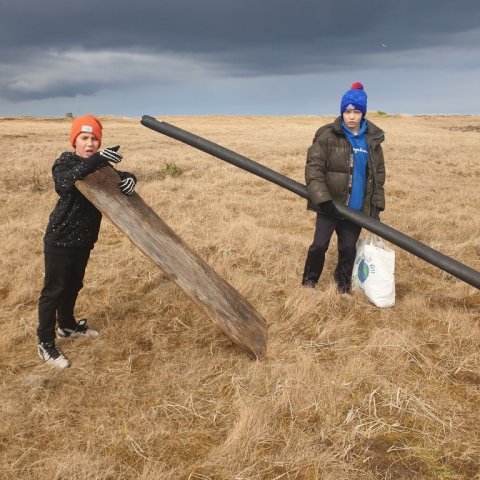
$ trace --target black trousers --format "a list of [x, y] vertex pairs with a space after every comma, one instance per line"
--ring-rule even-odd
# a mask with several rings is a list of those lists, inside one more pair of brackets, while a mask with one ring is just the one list
[[346, 220], [343, 220], [321, 214], [317, 214], [316, 225], [313, 242], [308, 251], [302, 280], [302, 284], [312, 286], [316, 285], [323, 270], [325, 259], [325, 254], [328, 249], [331, 237], [334, 231], [336, 232], [338, 241], [338, 259], [334, 274], [334, 279], [340, 290], [347, 290], [350, 286], [352, 274], [356, 253], [356, 243], [361, 231], [360, 227]]
[[90, 250], [84, 250], [70, 253], [45, 253], [45, 275], [44, 286], [40, 294], [38, 310], [39, 324], [37, 331], [39, 342], [52, 342], [55, 338], [55, 327], [57, 319], [60, 327], [72, 328], [77, 324], [74, 315], [74, 309], [78, 294], [83, 286], [83, 279], [90, 254]]

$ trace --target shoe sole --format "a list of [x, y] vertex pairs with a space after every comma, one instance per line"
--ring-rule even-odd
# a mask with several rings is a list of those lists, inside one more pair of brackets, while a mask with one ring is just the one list
[[74, 332], [66, 334], [61, 333], [57, 330], [56, 334], [57, 338], [62, 339], [69, 338], [88, 337], [96, 337], [100, 334], [98, 332], [92, 333], [84, 333]]

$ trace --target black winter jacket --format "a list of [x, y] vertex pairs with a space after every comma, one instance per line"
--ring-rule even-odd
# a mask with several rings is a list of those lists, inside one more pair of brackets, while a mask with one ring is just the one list
[[[308, 203], [308, 209], [320, 212], [319, 204], [326, 201], [335, 200], [344, 204], [348, 204], [349, 196], [349, 187], [351, 174], [350, 167], [353, 155], [352, 148], [342, 129], [342, 117], [340, 116], [332, 123], [323, 126], [317, 131], [312, 145], [308, 151], [305, 172], [305, 178], [310, 199]], [[384, 191], [385, 175], [385, 169], [384, 158], [381, 144], [384, 140], [384, 132], [371, 122], [367, 120], [367, 142], [369, 153], [369, 157], [367, 165], [367, 180], [364, 203], [362, 209], [363, 213], [374, 216], [376, 210], [382, 211], [385, 207], [385, 195]]]
[[[60, 198], [50, 215], [48, 224], [44, 238], [44, 253], [58, 253], [76, 250], [91, 250], [97, 240], [102, 216], [101, 212], [81, 194], [75, 186], [75, 182], [85, 177], [94, 171], [108, 165], [108, 161], [100, 165], [90, 163], [88, 158], [84, 159], [71, 152], [65, 152], [53, 163], [52, 172], [56, 191]], [[133, 174], [116, 170], [121, 179], [129, 177], [136, 179]]]

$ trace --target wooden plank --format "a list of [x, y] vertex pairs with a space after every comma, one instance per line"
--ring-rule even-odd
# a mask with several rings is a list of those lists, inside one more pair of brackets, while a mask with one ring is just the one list
[[220, 328], [230, 338], [252, 358], [261, 359], [266, 355], [267, 337], [267, 328], [266, 321], [244, 297], [222, 278], [200, 257], [189, 248], [183, 241], [142, 199], [137, 193], [127, 196], [123, 195], [118, 188], [119, 176], [111, 167], [105, 167], [93, 173], [75, 184], [81, 193], [120, 229], [131, 241], [136, 246], [178, 285]]

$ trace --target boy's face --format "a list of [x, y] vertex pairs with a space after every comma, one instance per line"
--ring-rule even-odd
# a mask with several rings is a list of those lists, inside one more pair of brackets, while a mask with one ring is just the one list
[[355, 133], [358, 133], [363, 115], [360, 110], [352, 109], [348, 109], [343, 112], [343, 120], [348, 129]]
[[82, 158], [87, 158], [98, 151], [100, 144], [99, 140], [91, 133], [80, 133], [77, 137], [75, 141], [75, 154]]

